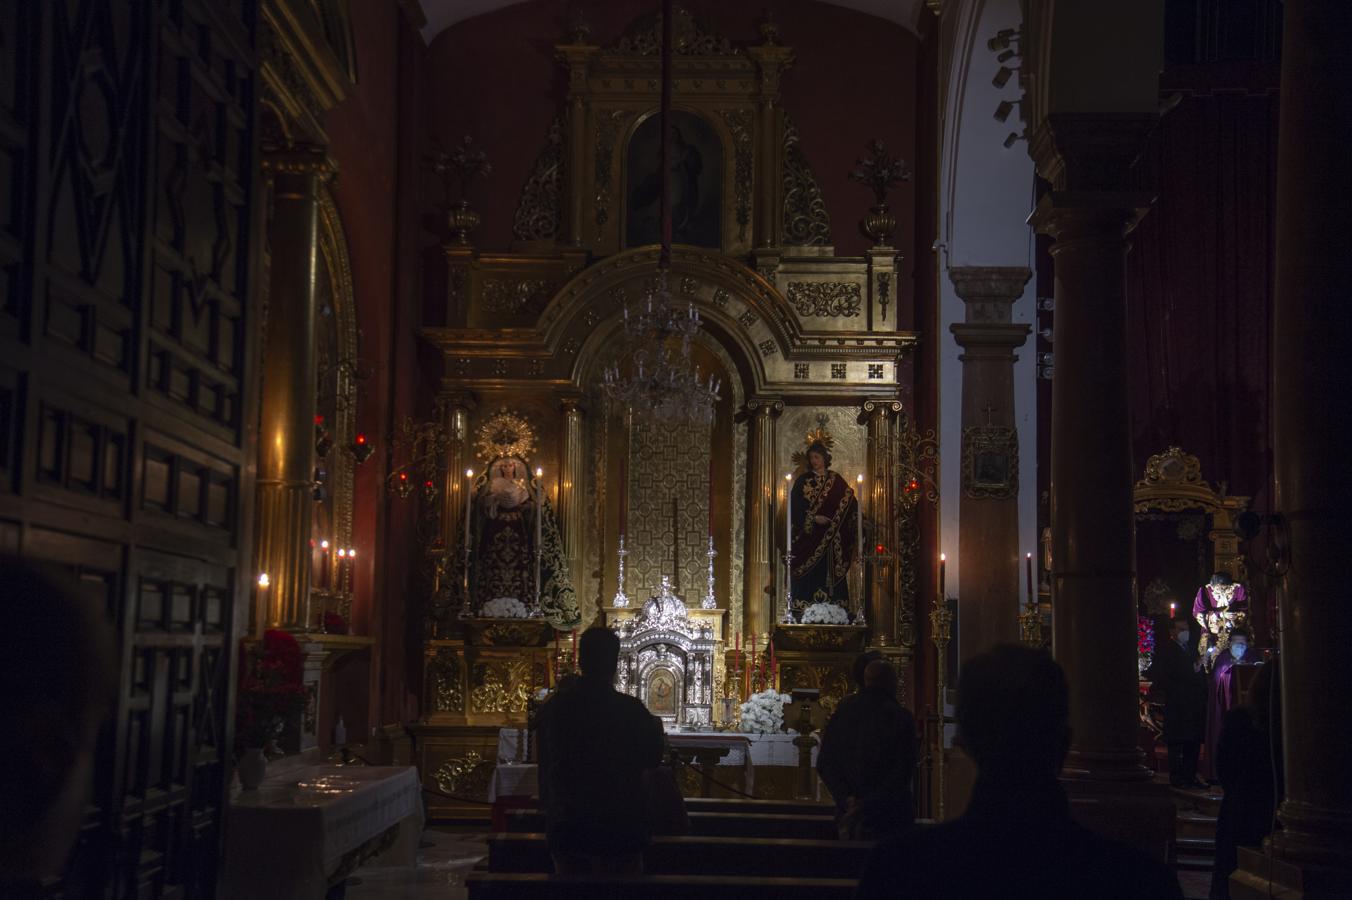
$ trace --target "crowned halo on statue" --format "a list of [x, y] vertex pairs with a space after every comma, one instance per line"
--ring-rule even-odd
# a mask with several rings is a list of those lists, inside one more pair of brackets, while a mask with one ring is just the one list
[[798, 466], [790, 494], [789, 505], [792, 564], [790, 579], [791, 606], [798, 611], [824, 601], [846, 610], [849, 605], [848, 573], [856, 555], [857, 537], [857, 500], [852, 484], [830, 468], [834, 437], [821, 427], [807, 432], [803, 450], [795, 453], [792, 459]]
[[504, 409], [487, 420], [477, 432], [476, 452], [487, 468], [474, 482], [472, 490], [469, 573], [471, 614], [498, 617], [542, 617], [561, 630], [573, 629], [581, 619], [556, 518], [544, 487], [528, 463], [537, 443], [534, 430], [525, 418]]

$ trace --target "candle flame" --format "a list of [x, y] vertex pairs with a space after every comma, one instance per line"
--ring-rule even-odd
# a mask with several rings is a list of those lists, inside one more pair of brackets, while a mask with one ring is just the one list
[[265, 572], [259, 574], [257, 583], [260, 588], [267, 588], [270, 584], [270, 579], [268, 574]]
[[941, 553], [939, 558], [941, 563], [946, 561], [946, 555], [945, 553]]
[[338, 548], [337, 555], [341, 558], [346, 558], [346, 548]]
[[356, 554], [355, 548], [348, 548], [348, 558], [351, 559], [355, 558]]
[[467, 478], [471, 478], [475, 475], [473, 469], [466, 469], [466, 473], [465, 473]]
[[322, 540], [320, 545], [322, 549], [326, 550], [330, 548], [330, 544], [328, 540]]
[[1032, 556], [1032, 552], [1030, 552], [1026, 554], [1026, 558], [1030, 560], [1031, 560]]
[[857, 479], [856, 479], [858, 483], [862, 484], [864, 477], [862, 473], [861, 473], [857, 475]]
[[540, 467], [536, 467], [535, 474], [537, 478], [542, 477], [543, 473], [543, 469]]
[[792, 479], [792, 473], [786, 473], [785, 478], [786, 482]]

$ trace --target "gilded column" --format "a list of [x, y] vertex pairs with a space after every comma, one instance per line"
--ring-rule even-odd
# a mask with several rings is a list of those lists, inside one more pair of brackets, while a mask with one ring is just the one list
[[775, 566], [780, 564], [774, 541], [775, 530], [773, 526], [774, 504], [779, 478], [776, 457], [776, 419], [785, 406], [781, 400], [757, 397], [749, 399], [745, 411], [749, 429], [748, 446], [749, 467], [745, 551], [745, 576], [743, 630], [747, 642], [755, 635], [762, 647], [771, 627], [775, 599], [771, 594], [775, 580]]
[[[1018, 447], [1014, 401], [1014, 351], [1024, 344], [1032, 326], [1012, 323], [1012, 308], [1033, 273], [1026, 267], [950, 267], [949, 276], [966, 307], [965, 322], [949, 326], [962, 352], [962, 470], [959, 503], [959, 557], [961, 561], [959, 652], [965, 660], [999, 643], [1018, 641], [1020, 549], [1018, 545]], [[998, 472], [977, 478], [976, 461], [983, 454], [997, 461]]]
[[558, 56], [569, 69], [569, 107], [567, 165], [568, 186], [567, 197], [566, 235], [568, 243], [578, 248], [584, 244], [585, 213], [590, 207], [585, 198], [586, 170], [586, 143], [588, 131], [586, 96], [588, 61], [596, 47], [584, 44], [569, 44], [557, 48]]
[[313, 499], [316, 392], [316, 299], [318, 244], [318, 193], [321, 185], [334, 173], [333, 163], [321, 148], [297, 147], [265, 153], [262, 166], [271, 183], [272, 216], [268, 233], [270, 261], [258, 463], [258, 566], [270, 579], [266, 606], [257, 617], [259, 627], [302, 631], [311, 626], [309, 600], [312, 551], [310, 546]]
[[1130, 114], [1051, 114], [1032, 136], [1030, 150], [1041, 174], [1053, 184], [1030, 219], [1038, 231], [1053, 236], [1057, 338], [1051, 436], [1052, 583], [1055, 655], [1066, 669], [1070, 686], [1072, 744], [1064, 776], [1098, 782], [1144, 781], [1151, 777], [1139, 748], [1136, 650], [1131, 640], [1110, 640], [1109, 635], [1131, 635], [1135, 626], [1133, 472], [1127, 388], [1128, 365], [1125, 284], [1127, 235], [1148, 209], [1153, 197], [1121, 188], [1156, 117]]
[[[1241, 865], [1248, 873], [1268, 873], [1286, 889], [1298, 888], [1303, 896], [1352, 896], [1352, 773], [1347, 766], [1352, 727], [1341, 657], [1352, 626], [1345, 563], [1352, 555], [1352, 532], [1345, 519], [1352, 495], [1346, 460], [1346, 426], [1352, 414], [1352, 394], [1347, 389], [1346, 354], [1352, 335], [1346, 295], [1352, 280], [1352, 256], [1347, 253], [1346, 236], [1352, 229], [1352, 208], [1346, 202], [1352, 179], [1345, 155], [1352, 138], [1352, 112], [1346, 98], [1330, 103], [1321, 95], [1345, 76], [1347, 42], [1352, 35], [1352, 8], [1343, 0], [1287, 0], [1283, 22], [1276, 212], [1276, 262], [1273, 334], [1273, 419], [1276, 508], [1284, 524], [1289, 551], [1280, 604], [1282, 721], [1286, 796], [1277, 813], [1283, 827], [1273, 832], [1272, 843], [1284, 867], [1259, 858]], [[1269, 896], [1270, 885], [1260, 881], [1255, 895]]]
[[777, 37], [773, 28], [761, 27], [767, 43], [747, 49], [747, 53], [760, 67], [760, 86], [758, 102], [758, 140], [761, 147], [756, 155], [758, 166], [755, 193], [759, 200], [754, 231], [757, 236], [755, 246], [759, 248], [779, 246], [781, 230], [780, 202], [782, 192], [779, 187], [782, 180], [782, 132], [779, 102], [780, 76], [793, 62], [793, 51], [775, 44]]
[[583, 509], [585, 500], [584, 481], [586, 469], [583, 446], [583, 422], [584, 412], [581, 396], [569, 396], [562, 400], [561, 407], [564, 417], [560, 453], [561, 467], [558, 483], [558, 520], [561, 526], [565, 552], [574, 586], [582, 584], [580, 565], [584, 528]]
[[[864, 546], [870, 602], [866, 619], [872, 630], [871, 644], [878, 647], [897, 646], [897, 544], [894, 524], [896, 517], [896, 470], [897, 454], [896, 431], [902, 403], [894, 399], [869, 399], [862, 404], [858, 422], [867, 426], [867, 483], [864, 487], [865, 496], [860, 498], [866, 516], [874, 525], [874, 539]], [[852, 473], [841, 473], [850, 478]]]

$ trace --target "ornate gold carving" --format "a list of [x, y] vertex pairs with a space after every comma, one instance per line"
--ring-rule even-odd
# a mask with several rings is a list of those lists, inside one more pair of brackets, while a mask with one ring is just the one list
[[1018, 481], [1018, 446], [1016, 429], [1005, 426], [984, 425], [968, 427], [962, 431], [962, 488], [965, 495], [971, 498], [1008, 499], [1017, 495]]
[[294, 145], [283, 148], [265, 148], [261, 163], [262, 170], [267, 174], [314, 175], [325, 181], [337, 173], [337, 165], [324, 148], [299, 145]]
[[918, 598], [918, 565], [921, 536], [919, 508], [921, 500], [936, 504], [938, 499], [937, 474], [939, 455], [937, 439], [933, 428], [921, 433], [910, 427], [903, 412], [899, 413], [897, 447], [900, 493], [897, 499], [894, 539], [899, 557], [899, 591], [897, 611], [897, 643], [904, 648], [913, 648], [916, 640], [916, 613]]
[[474, 667], [474, 685], [471, 690], [471, 712], [476, 713], [525, 714], [533, 683], [533, 663], [527, 658], [478, 663]]
[[878, 273], [878, 279], [877, 286], [879, 302], [881, 307], [881, 320], [886, 322], [887, 314], [887, 310], [890, 300], [891, 273], [886, 272]]
[[595, 210], [594, 219], [598, 232], [605, 227], [609, 219], [609, 210], [612, 194], [613, 166], [618, 134], [634, 113], [630, 110], [617, 109], [603, 112], [598, 115], [595, 144], [595, 167], [594, 171], [595, 185]]
[[482, 298], [484, 312], [506, 316], [517, 316], [527, 312], [537, 314], [544, 309], [555, 288], [554, 283], [546, 279], [499, 277], [489, 277], [484, 280]]
[[858, 649], [862, 644], [865, 634], [865, 626], [843, 625], [779, 625], [776, 635], [778, 640], [782, 640], [786, 649], [792, 647], [810, 650], [829, 650], [844, 651]]
[[1152, 509], [1171, 512], [1197, 508], [1215, 508], [1219, 494], [1224, 493], [1225, 485], [1218, 492], [1200, 477], [1200, 459], [1176, 447], [1170, 447], [1165, 452], [1151, 456], [1147, 462], [1143, 479], [1137, 482], [1135, 488], [1137, 512]]
[[801, 148], [799, 134], [796, 127], [785, 112], [783, 147], [783, 225], [784, 243], [791, 246], [823, 246], [832, 244], [830, 219], [819, 187]]
[[752, 130], [753, 112], [748, 109], [724, 109], [719, 112], [733, 136], [735, 149], [734, 169], [735, 214], [738, 225], [738, 241], [745, 241], [750, 218], [754, 163], [753, 157]]
[[448, 759], [434, 771], [432, 777], [442, 792], [474, 799], [478, 799], [485, 796], [495, 765], [493, 760], [484, 758], [478, 751], [470, 750], [462, 757]]
[[788, 287], [788, 299], [798, 314], [804, 317], [856, 317], [860, 315], [862, 304], [862, 292], [859, 284], [852, 282], [791, 282]]
[[565, 113], [560, 113], [553, 120], [547, 133], [546, 142], [524, 187], [514, 216], [513, 234], [516, 239], [524, 241], [551, 240], [558, 235], [561, 223], [563, 187], [566, 182], [566, 157], [563, 138]]
[[475, 644], [486, 646], [516, 646], [533, 647], [545, 645], [550, 630], [547, 622], [542, 619], [523, 620], [512, 619], [474, 618], [463, 623], [472, 636]]
[[828, 716], [833, 712], [840, 700], [851, 692], [850, 680], [845, 664], [835, 666], [831, 665], [797, 664], [786, 662], [783, 666], [781, 681], [781, 688], [786, 691], [796, 688], [820, 690], [819, 705]]
[[461, 661], [453, 650], [442, 646], [427, 664], [427, 686], [433, 712], [464, 713], [464, 700], [461, 682]]
[[[687, 56], [716, 56], [739, 55], [741, 50], [733, 46], [728, 39], [711, 30], [708, 21], [697, 20], [684, 8], [676, 8], [672, 22], [673, 50], [675, 54]], [[615, 44], [602, 52], [609, 55], [656, 56], [660, 53], [662, 25], [660, 14], [648, 14], [634, 20]]]
[[494, 414], [479, 427], [475, 444], [477, 457], [486, 464], [500, 457], [512, 457], [528, 463], [535, 449], [537, 437], [534, 428], [524, 417], [503, 408]]

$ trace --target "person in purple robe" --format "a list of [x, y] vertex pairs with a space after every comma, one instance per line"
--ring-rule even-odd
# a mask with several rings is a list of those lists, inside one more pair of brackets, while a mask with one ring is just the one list
[[1216, 760], [1221, 742], [1222, 724], [1226, 713], [1238, 707], [1241, 701], [1238, 674], [1234, 671], [1235, 667], [1243, 662], [1247, 655], [1249, 637], [1247, 631], [1237, 628], [1228, 634], [1228, 647], [1216, 656], [1211, 677], [1207, 717], [1206, 743], [1207, 749], [1207, 777], [1214, 782], [1218, 779]]
[[1208, 671], [1212, 669], [1218, 656], [1227, 649], [1230, 633], [1235, 628], [1247, 628], [1249, 608], [1247, 594], [1243, 585], [1235, 583], [1227, 573], [1217, 571], [1208, 583], [1199, 589], [1194, 601], [1193, 616], [1201, 628], [1198, 650]]

